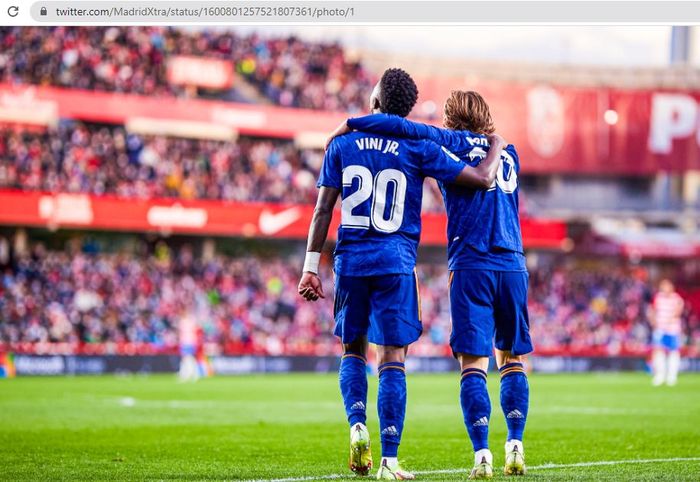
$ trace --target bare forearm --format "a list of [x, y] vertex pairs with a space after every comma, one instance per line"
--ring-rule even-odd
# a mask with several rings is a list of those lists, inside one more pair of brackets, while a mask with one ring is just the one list
[[340, 194], [338, 189], [323, 186], [320, 190], [312, 219], [307, 242], [307, 252], [321, 252], [327, 237], [333, 214], [333, 209]]
[[307, 242], [307, 251], [312, 252], [320, 252], [322, 249], [327, 237], [332, 218], [332, 210], [322, 206], [316, 206], [313, 216]]
[[456, 178], [455, 183], [463, 186], [467, 186], [476, 189], [489, 189], [496, 178], [498, 170], [500, 166], [500, 159], [501, 153], [505, 145], [499, 142], [495, 142], [491, 146], [485, 158], [475, 167], [466, 166]]
[[475, 167], [476, 173], [482, 177], [486, 185], [490, 186], [496, 178], [498, 170], [500, 166], [500, 160], [502, 151], [506, 146], [500, 143], [496, 143], [491, 146], [487, 154], [486, 158]]

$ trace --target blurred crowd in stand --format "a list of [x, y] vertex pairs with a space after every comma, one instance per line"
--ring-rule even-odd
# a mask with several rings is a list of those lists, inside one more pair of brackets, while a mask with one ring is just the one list
[[[295, 293], [302, 259], [296, 256], [272, 258], [251, 255], [243, 258], [214, 255], [205, 260], [187, 246], [174, 249], [161, 242], [150, 254], [121, 254], [50, 251], [37, 243], [28, 254], [5, 259], [0, 286], [0, 340], [5, 343], [65, 343], [72, 347], [100, 344], [139, 344], [159, 351], [177, 347], [177, 323], [186, 314], [194, 316], [203, 330], [205, 343], [216, 352], [283, 354], [288, 353], [326, 354], [337, 352], [337, 343], [333, 336], [332, 296], [313, 304], [304, 301]], [[534, 341], [539, 351], [549, 352], [616, 354], [646, 351], [651, 336], [647, 310], [653, 290], [642, 269], [608, 267], [594, 270], [577, 269], [531, 270], [530, 317]], [[427, 355], [449, 354], [450, 323], [446, 268], [441, 265], [419, 265], [424, 328], [423, 338], [412, 348], [412, 353]], [[688, 304], [684, 319], [684, 344], [700, 350], [700, 321]], [[332, 279], [328, 267], [324, 264], [323, 275], [326, 293], [332, 293]]]
[[[319, 149], [300, 149], [291, 141], [244, 137], [231, 141], [221, 141], [145, 135], [127, 133], [124, 128], [75, 123], [62, 123], [57, 128], [39, 132], [0, 127], [0, 187], [33, 191], [104, 194], [133, 198], [165, 197], [169, 198], [302, 203], [314, 203], [317, 195], [316, 182], [323, 160], [323, 152]], [[442, 211], [442, 200], [435, 181], [425, 182], [424, 211]]]
[[351, 112], [365, 111], [374, 80], [361, 63], [336, 43], [307, 41], [293, 36], [271, 38], [255, 33], [238, 33], [231, 29], [216, 29], [159, 27], [87, 26], [77, 27], [62, 26], [58, 27], [0, 27], [0, 82], [60, 86], [81, 89], [130, 93], [149, 95], [202, 96], [231, 100], [257, 102], [259, 98], [245, 99], [234, 85], [214, 91], [203, 91], [192, 85], [175, 85], [169, 82], [167, 71], [169, 60], [177, 56], [187, 56], [219, 59], [231, 63], [234, 70], [257, 90], [259, 95], [269, 102], [283, 106]]

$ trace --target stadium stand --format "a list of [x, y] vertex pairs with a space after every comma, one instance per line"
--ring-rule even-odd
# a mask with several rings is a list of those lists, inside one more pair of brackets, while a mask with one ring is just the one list
[[[292, 141], [243, 137], [234, 142], [130, 134], [120, 127], [65, 122], [57, 128], [41, 132], [0, 128], [0, 187], [30, 191], [84, 193], [98, 195], [111, 194], [126, 198], [156, 198], [209, 199], [231, 201], [258, 201], [296, 203], [314, 203], [316, 195], [316, 181], [323, 157], [322, 151], [315, 149], [299, 149]], [[436, 183], [426, 183], [424, 211], [443, 211], [442, 203]]]
[[[230, 31], [193, 29], [179, 29], [164, 27], [132, 28], [112, 27], [52, 27], [14, 28], [6, 27], [0, 28], [0, 82], [64, 86], [83, 89], [155, 95], [198, 96], [198, 80], [181, 82], [173, 79], [170, 62], [175, 59], [185, 60], [181, 67], [188, 71], [196, 70], [201, 64], [187, 63], [187, 59], [204, 58], [225, 61], [225, 65], [208, 64], [218, 72], [233, 68], [238, 75], [236, 80], [248, 82], [257, 88], [260, 94], [270, 102], [289, 107], [358, 112], [366, 106], [373, 78], [360, 63], [351, 59], [340, 45], [333, 43], [313, 43], [293, 37], [263, 38], [257, 34], [239, 35]], [[203, 84], [201, 95], [229, 100], [255, 100], [242, 98], [240, 89], [236, 89], [231, 72], [219, 85]], [[190, 73], [178, 71], [188, 79]]]
[[[55, 28], [0, 28], [0, 126], [0, 199], [15, 208], [1, 213], [7, 231], [32, 227], [218, 236], [274, 238], [291, 247], [306, 235], [326, 131], [346, 115], [363, 112], [378, 68], [393, 60], [364, 52], [361, 62], [339, 45], [284, 36], [273, 38], [221, 30], [107, 27]], [[410, 63], [422, 92], [416, 115], [438, 120], [438, 103], [454, 86], [467, 85], [484, 92], [505, 135], [518, 145], [523, 161], [523, 231], [526, 250], [568, 252], [570, 263], [554, 270], [555, 263], [532, 264], [530, 312], [538, 354], [645, 355], [651, 335], [646, 310], [659, 260], [692, 260], [700, 251], [700, 238], [687, 236], [677, 228], [697, 214], [700, 181], [693, 156], [646, 152], [655, 91], [624, 90], [678, 85], [652, 71], [636, 84], [617, 77], [614, 68], [592, 74], [577, 69], [557, 70], [555, 87], [540, 89], [539, 69], [496, 69], [492, 62], [470, 62], [444, 70], [411, 59]], [[176, 321], [185, 308], [196, 309], [212, 353], [336, 354], [329, 300], [313, 306], [301, 302], [295, 294], [300, 260], [293, 256], [201, 257], [195, 250], [161, 243], [157, 249], [142, 248], [123, 253], [50, 247], [34, 241], [31, 251], [5, 256], [0, 289], [0, 341], [18, 351], [176, 353]], [[420, 265], [425, 332], [415, 352], [426, 355], [450, 355], [446, 272], [442, 256]], [[613, 155], [597, 129], [599, 96], [609, 97], [634, 128], [610, 132], [623, 155]], [[423, 208], [433, 217], [424, 220], [423, 245], [445, 245], [441, 197], [434, 182], [427, 182]], [[618, 239], [622, 229], [591, 226], [595, 215], [651, 217], [666, 230], [658, 237], [650, 230], [639, 239], [639, 222], [632, 227], [635, 236]], [[700, 348], [699, 295], [687, 291], [686, 348], [695, 354]], [[616, 262], [581, 268], [577, 256], [609, 254]], [[294, 222], [270, 228], [262, 220], [290, 209]], [[529, 101], [533, 93], [550, 103], [547, 116], [539, 117]], [[528, 126], [534, 126], [552, 152], [535, 151]], [[562, 219], [569, 219], [576, 238], [576, 251]], [[129, 213], [130, 223], [117, 224], [115, 211]], [[611, 177], [629, 172], [632, 163], [638, 171], [633, 177]], [[685, 284], [698, 285], [696, 267]], [[332, 289], [330, 273], [326, 267], [327, 293]], [[546, 216], [556, 209], [556, 223]]]
[[[146, 255], [146, 245], [129, 254], [46, 249], [38, 242], [25, 254], [6, 260], [0, 291], [0, 340], [22, 352], [53, 342], [70, 351], [85, 352], [124, 348], [142, 353], [164, 353], [177, 351], [177, 322], [188, 311], [197, 317], [214, 352], [233, 354], [332, 354], [338, 348], [332, 334], [332, 302], [330, 297], [316, 305], [305, 302], [295, 294], [300, 258], [250, 256], [241, 258], [218, 255], [205, 260], [186, 244], [178, 249], [160, 241]], [[539, 353], [598, 355], [645, 354], [650, 334], [647, 310], [653, 289], [645, 269], [598, 265], [594, 267], [542, 268], [531, 270], [530, 317]], [[442, 265], [424, 264], [419, 266], [425, 334], [414, 350], [425, 355], [447, 355], [450, 326], [446, 268]], [[700, 319], [687, 307], [685, 337], [690, 350], [700, 350]], [[327, 266], [323, 272], [327, 293], [333, 292], [330, 272]]]

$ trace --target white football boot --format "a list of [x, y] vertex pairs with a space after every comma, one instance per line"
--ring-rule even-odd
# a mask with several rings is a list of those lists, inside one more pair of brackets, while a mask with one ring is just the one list
[[364, 476], [368, 475], [372, 467], [372, 459], [370, 447], [370, 440], [369, 433], [366, 426], [361, 423], [357, 423], [350, 428], [350, 446], [349, 467], [352, 472]]
[[523, 446], [521, 441], [517, 440], [511, 440], [506, 442], [505, 447], [505, 459], [504, 474], [508, 476], [513, 475], [526, 475], [526, 470]]
[[475, 453], [475, 459], [474, 466], [469, 476], [469, 480], [485, 479], [489, 479], [493, 477], [493, 456], [489, 449], [481, 449]]

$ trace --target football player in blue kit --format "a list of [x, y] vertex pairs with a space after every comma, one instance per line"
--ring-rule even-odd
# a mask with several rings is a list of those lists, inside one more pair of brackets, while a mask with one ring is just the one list
[[[496, 362], [501, 376], [500, 402], [508, 426], [504, 473], [508, 475], [523, 475], [526, 471], [522, 441], [529, 403], [529, 389], [522, 356], [532, 351], [527, 305], [528, 276], [523, 249], [518, 210], [518, 186], [519, 158], [514, 146], [509, 145], [502, 152], [497, 176], [487, 190], [464, 187], [438, 180], [444, 197], [448, 220], [449, 287], [453, 328], [450, 341], [452, 351], [461, 363], [461, 386], [460, 397], [464, 420], [476, 456], [470, 479], [492, 478], [493, 458], [488, 446], [488, 430], [491, 406], [486, 384], [488, 361], [495, 343]], [[488, 105], [478, 93], [470, 91], [454, 91], [446, 102], [443, 121], [445, 129], [413, 122], [395, 115], [376, 114], [349, 120], [335, 131], [334, 136], [355, 130], [368, 134], [391, 135], [410, 140], [429, 139], [445, 147], [472, 166], [480, 165], [490, 148], [487, 136], [495, 130]]]
[[[420, 303], [415, 266], [421, 227], [422, 190], [425, 177], [432, 177], [444, 183], [455, 183], [475, 189], [487, 189], [496, 177], [501, 150], [506, 143], [496, 135], [490, 136], [493, 151], [476, 168], [469, 165], [432, 140], [356, 132], [335, 138], [328, 146], [318, 182], [320, 190], [309, 233], [306, 258], [299, 286], [299, 294], [312, 302], [325, 295], [317, 273], [321, 250], [326, 239], [335, 202], [341, 196], [341, 218], [334, 255], [336, 335], [342, 340], [344, 350], [339, 373], [340, 387], [350, 427], [350, 469], [365, 476], [372, 466], [368, 431], [365, 425], [367, 396], [366, 357], [368, 342], [377, 345], [379, 381], [377, 406], [379, 415], [382, 458], [377, 479], [412, 480], [414, 475], [400, 467], [397, 456], [404, 423], [406, 400], [405, 358], [408, 346], [421, 335]], [[408, 115], [417, 100], [417, 88], [410, 76], [401, 69], [387, 69], [369, 99], [372, 113], [386, 113], [401, 119]]]

